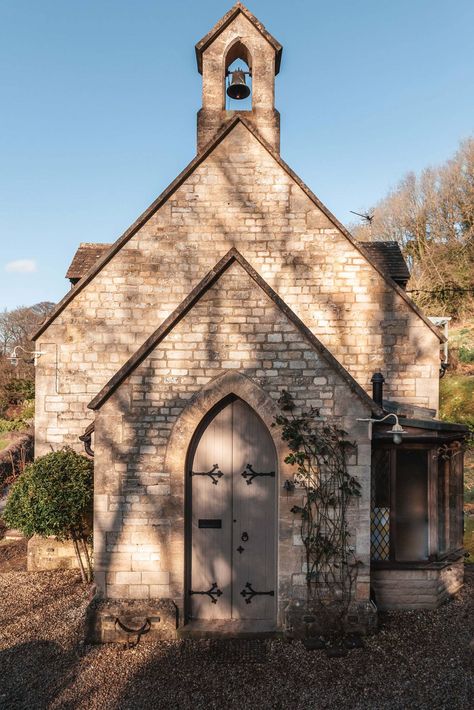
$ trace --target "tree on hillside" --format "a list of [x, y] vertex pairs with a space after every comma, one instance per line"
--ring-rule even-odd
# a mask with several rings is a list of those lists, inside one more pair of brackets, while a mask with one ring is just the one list
[[12, 310], [5, 310], [0, 313], [0, 410], [4, 410], [9, 404], [16, 404], [17, 394], [22, 391], [22, 382], [25, 390], [32, 390], [28, 385], [34, 383], [34, 369], [32, 356], [20, 350], [18, 364], [14, 367], [7, 357], [13, 353], [15, 346], [20, 346], [28, 352], [34, 351], [35, 345], [30, 339], [32, 332], [53, 308], [54, 304], [50, 302], [41, 302], [29, 307], [19, 307]]
[[439, 168], [428, 168], [417, 177], [413, 172], [406, 175], [395, 189], [375, 206], [372, 224], [356, 225], [352, 231], [358, 240], [394, 240], [398, 242], [411, 268], [411, 278], [407, 288], [414, 300], [432, 315], [449, 315], [461, 317], [472, 311], [474, 300], [474, 137], [462, 143], [454, 157]]
[[30, 350], [33, 349], [30, 337], [32, 332], [39, 323], [44, 319], [54, 306], [52, 302], [41, 302], [29, 307], [20, 307], [10, 310], [5, 309], [0, 315], [0, 354], [7, 355], [13, 350], [15, 346], [20, 345]]

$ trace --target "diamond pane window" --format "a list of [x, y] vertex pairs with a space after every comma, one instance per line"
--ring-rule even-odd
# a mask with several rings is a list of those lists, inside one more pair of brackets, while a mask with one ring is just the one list
[[390, 509], [391, 451], [386, 450], [373, 451], [372, 468], [372, 493], [371, 516], [371, 559], [376, 561], [383, 560], [388, 560], [390, 556]]
[[389, 559], [390, 549], [390, 512], [389, 508], [373, 508], [371, 516], [371, 560], [385, 560]]

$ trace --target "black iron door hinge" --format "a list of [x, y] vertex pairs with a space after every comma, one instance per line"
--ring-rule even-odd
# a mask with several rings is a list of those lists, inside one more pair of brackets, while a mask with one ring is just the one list
[[274, 590], [263, 592], [255, 591], [252, 587], [252, 583], [247, 582], [244, 589], [239, 593], [244, 597], [247, 604], [250, 604], [252, 600], [255, 596], [274, 596]]
[[255, 477], [275, 477], [275, 471], [265, 472], [257, 472], [253, 469], [251, 464], [247, 464], [246, 468], [241, 475], [245, 479], [247, 484], [250, 485]]
[[212, 479], [212, 484], [217, 485], [219, 479], [225, 474], [219, 469], [218, 464], [214, 464], [211, 470], [204, 472], [198, 472], [190, 471], [190, 476], [207, 476]]
[[209, 590], [205, 591], [190, 591], [189, 594], [192, 595], [206, 595], [210, 597], [212, 604], [216, 604], [218, 600], [218, 597], [222, 596], [223, 592], [218, 587], [217, 583], [214, 582]]

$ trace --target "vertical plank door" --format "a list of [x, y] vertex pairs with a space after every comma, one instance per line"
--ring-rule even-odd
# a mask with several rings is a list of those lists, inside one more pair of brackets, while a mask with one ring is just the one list
[[276, 611], [276, 459], [272, 439], [266, 427], [251, 407], [238, 398], [224, 407], [209, 423], [199, 439], [192, 463], [192, 494], [191, 617], [199, 619], [274, 620]]
[[[227, 406], [214, 417], [201, 436], [194, 455], [192, 471], [191, 587], [191, 594], [191, 618], [208, 619], [231, 619], [232, 580], [231, 559], [232, 509], [232, 408]], [[206, 527], [220, 524], [221, 527]], [[211, 475], [201, 475], [211, 471]]]

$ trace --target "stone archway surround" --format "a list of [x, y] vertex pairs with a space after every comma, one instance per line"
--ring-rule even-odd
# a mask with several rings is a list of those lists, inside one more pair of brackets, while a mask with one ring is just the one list
[[[171, 521], [171, 547], [168, 559], [171, 575], [171, 589], [174, 601], [180, 609], [180, 619], [184, 618], [185, 562], [185, 473], [188, 452], [196, 430], [207, 413], [223, 399], [230, 395], [235, 395], [251, 406], [266, 425], [274, 443], [278, 465], [277, 489], [279, 502], [278, 509], [278, 541], [277, 550], [278, 602], [278, 617], [281, 622], [281, 615], [291, 584], [291, 575], [298, 571], [299, 558], [291, 560], [293, 529], [293, 517], [290, 510], [294, 502], [288, 497], [283, 488], [283, 482], [293, 474], [293, 470], [284, 460], [289, 451], [279, 436], [278, 430], [272, 427], [273, 419], [280, 411], [276, 403], [263, 388], [245, 375], [235, 372], [230, 372], [219, 376], [206, 385], [194, 397], [178, 418], [170, 434], [165, 457], [165, 469], [170, 475], [170, 491], [175, 513]], [[286, 552], [282, 556], [282, 546]]]

